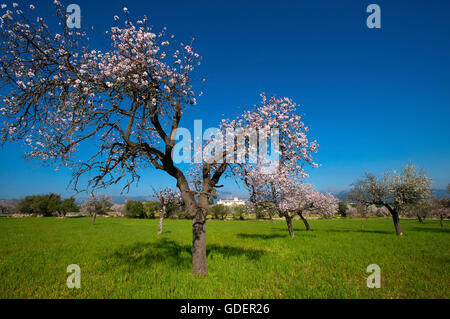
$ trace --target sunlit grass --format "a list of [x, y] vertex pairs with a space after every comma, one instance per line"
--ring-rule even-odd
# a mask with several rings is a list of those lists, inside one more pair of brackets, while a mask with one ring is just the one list
[[[364, 225], [364, 231], [360, 230], [361, 221], [357, 219], [343, 220], [310, 220], [312, 232], [306, 232], [301, 221], [294, 221], [295, 239], [290, 239], [284, 221], [207, 221], [207, 229], [209, 277], [197, 278], [191, 274], [191, 222], [187, 220], [165, 220], [163, 235], [157, 235], [157, 220], [98, 218], [95, 226], [90, 226], [90, 218], [24, 218], [20, 219], [0, 218], [0, 298], [449, 298], [450, 253], [449, 249], [450, 237], [449, 230], [440, 228], [438, 221], [427, 220], [421, 225], [415, 220], [401, 220], [405, 236], [396, 237], [391, 219], [371, 219]], [[81, 289], [69, 289], [66, 285], [66, 266], [77, 263], [81, 268]], [[382, 284], [380, 289], [368, 289], [366, 267], [374, 263], [381, 267]]]

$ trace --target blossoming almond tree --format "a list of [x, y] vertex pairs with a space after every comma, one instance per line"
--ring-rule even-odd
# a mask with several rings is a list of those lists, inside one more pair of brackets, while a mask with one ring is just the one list
[[292, 223], [292, 219], [297, 215], [301, 218], [307, 231], [311, 230], [309, 224], [304, 215], [306, 212], [314, 212], [319, 214], [326, 218], [334, 216], [338, 210], [338, 199], [330, 194], [323, 194], [315, 189], [312, 185], [293, 180], [288, 177], [293, 175], [288, 171], [279, 170], [276, 176], [264, 175], [247, 181], [251, 183], [253, 192], [253, 202], [260, 205], [264, 203], [272, 205], [267, 209], [275, 209], [279, 216], [285, 218], [290, 236], [293, 238], [294, 234]]
[[160, 201], [162, 207], [160, 213], [160, 217], [158, 229], [158, 234], [162, 234], [163, 221], [167, 212], [167, 207], [170, 205], [175, 205], [177, 206], [182, 205], [182, 201], [181, 194], [177, 189], [177, 191], [173, 190], [172, 189], [167, 187], [159, 190], [155, 190], [154, 192], [154, 196]]
[[338, 205], [339, 201], [336, 197], [329, 193], [324, 194], [316, 190], [310, 184], [293, 185], [295, 190], [286, 200], [291, 204], [289, 204], [301, 219], [303, 222], [307, 231], [309, 231], [310, 227], [308, 222], [304, 215], [306, 213], [310, 212], [319, 214], [324, 218], [332, 218], [338, 211]]
[[[105, 188], [112, 184], [124, 182], [124, 191], [139, 180], [141, 170], [150, 167], [165, 171], [175, 179], [188, 212], [192, 219], [193, 235], [192, 258], [194, 274], [207, 275], [206, 250], [206, 217], [210, 197], [214, 195], [220, 179], [230, 165], [228, 160], [202, 161], [195, 189], [188, 176], [173, 160], [176, 134], [183, 114], [201, 93], [196, 94], [193, 89], [193, 70], [201, 61], [191, 44], [176, 43], [173, 35], [168, 35], [165, 28], [158, 32], [149, 27], [146, 17], [135, 22], [129, 21], [127, 9], [123, 28], [115, 25], [107, 33], [112, 45], [104, 51], [89, 47], [89, 38], [85, 32], [68, 29], [65, 23], [65, 8], [55, 0], [56, 14], [60, 21], [59, 28], [51, 29], [42, 17], [33, 16], [32, 7], [23, 9], [2, 7], [6, 11], [0, 18], [0, 84], [3, 97], [1, 106], [1, 143], [23, 140], [30, 149], [26, 156], [69, 167], [73, 171], [73, 188], [78, 189], [81, 176], [89, 175], [85, 190]], [[240, 126], [245, 118], [249, 127], [264, 123], [281, 130], [282, 161], [296, 163], [292, 171], [302, 174], [300, 160], [311, 162], [310, 153], [315, 151], [317, 144], [306, 139], [306, 129], [298, 116], [293, 114], [296, 105], [288, 98], [267, 100], [264, 96], [262, 106], [243, 115], [239, 121], [233, 122], [228, 126]], [[292, 138], [290, 144], [285, 143], [286, 137]]]
[[392, 216], [397, 235], [404, 235], [400, 223], [400, 213], [410, 206], [421, 202], [428, 199], [431, 194], [431, 179], [426, 176], [423, 169], [419, 170], [411, 163], [405, 166], [401, 172], [385, 172], [380, 179], [371, 174], [366, 172], [365, 179], [357, 181], [353, 184], [353, 187], [349, 194], [349, 199], [355, 202], [366, 206], [375, 204], [384, 206]]

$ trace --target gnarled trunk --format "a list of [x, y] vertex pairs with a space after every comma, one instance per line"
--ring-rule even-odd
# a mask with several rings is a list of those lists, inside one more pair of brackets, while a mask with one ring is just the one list
[[160, 217], [158, 229], [158, 234], [161, 234], [162, 232], [163, 222], [166, 212], [166, 207], [164, 204], [163, 206], [160, 213]]
[[287, 223], [289, 234], [291, 238], [294, 238], [294, 232], [292, 224], [292, 218], [290, 216], [286, 215], [285, 218]]
[[208, 274], [208, 270], [206, 256], [206, 220], [202, 219], [194, 218], [193, 221], [193, 238], [192, 255], [193, 273], [198, 275], [202, 275], [206, 276]]
[[401, 227], [398, 213], [396, 212], [393, 216], [393, 220], [396, 231], [396, 234], [401, 236], [402, 235], [403, 235], [402, 229]]
[[396, 229], [396, 234], [401, 236], [402, 235], [403, 235], [402, 229], [400, 224], [399, 215], [397, 211], [389, 205], [385, 205], [386, 208], [388, 209], [392, 216], [395, 229]]
[[310, 231], [310, 227], [308, 222], [304, 216], [303, 215], [301, 211], [299, 212], [298, 213], [299, 217], [300, 217], [304, 224], [306, 229], [306, 231]]
[[92, 223], [90, 224], [94, 225], [95, 223], [97, 213], [94, 213]]
[[444, 216], [442, 215], [440, 215], [440, 224], [441, 228], [444, 228]]
[[394, 221], [395, 233], [396, 231], [397, 235], [401, 236], [403, 235], [402, 226], [400, 226], [400, 216], [399, 218], [398, 213], [395, 209], [391, 209], [390, 211], [392, 216], [392, 220]]
[[423, 220], [421, 216], [419, 215], [417, 215], [418, 221], [421, 223], [423, 223]]
[[194, 201], [189, 205], [190, 209], [195, 210], [195, 211], [192, 223], [193, 229], [192, 256], [193, 274], [197, 275], [206, 276], [208, 275], [207, 259], [206, 252], [206, 217], [209, 205], [207, 196], [201, 195], [199, 196], [198, 204]]

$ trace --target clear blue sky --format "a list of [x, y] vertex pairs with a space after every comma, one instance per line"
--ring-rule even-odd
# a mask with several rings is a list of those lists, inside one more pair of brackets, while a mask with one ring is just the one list
[[[232, 117], [245, 108], [258, 102], [260, 92], [291, 97], [300, 104], [305, 123], [311, 127], [310, 135], [318, 140], [320, 147], [316, 159], [323, 166], [310, 170], [309, 181], [321, 190], [346, 189], [367, 170], [378, 174], [387, 169], [399, 168], [410, 161], [422, 166], [433, 180], [433, 188], [442, 188], [450, 182], [450, 21], [450, 1], [356, 1], [304, 1], [118, 1], [73, 1], [63, 3], [78, 3], [82, 9], [82, 27], [94, 24], [97, 28], [98, 37], [94, 37], [93, 45], [103, 46], [108, 42], [99, 35], [112, 25], [114, 14], [121, 15], [124, 5], [136, 19], [146, 13], [157, 29], [165, 26], [181, 41], [195, 37], [194, 46], [203, 58], [203, 64], [199, 70], [208, 80], [200, 86], [205, 95], [199, 99], [197, 107], [181, 123], [189, 127], [195, 119], [203, 119], [205, 126], [215, 126], [223, 116]], [[0, 198], [17, 197], [35, 193], [54, 192], [70, 195], [72, 191], [66, 188], [71, 175], [70, 171], [41, 167], [38, 161], [25, 162], [21, 145], [11, 144], [0, 149]], [[151, 191], [150, 186], [174, 185], [174, 181], [163, 172], [148, 169], [137, 188], [132, 188], [129, 195], [148, 195]], [[372, 2], [381, 6], [381, 29], [367, 29], [365, 22], [367, 17], [366, 8]], [[35, 3], [39, 12], [51, 5], [52, 1], [39, 1]], [[226, 181], [226, 191], [241, 192], [232, 181]], [[120, 187], [113, 187], [107, 192], [118, 195]]]

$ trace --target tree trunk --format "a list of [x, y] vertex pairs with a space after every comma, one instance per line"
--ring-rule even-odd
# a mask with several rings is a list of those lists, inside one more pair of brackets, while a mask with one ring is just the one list
[[294, 232], [292, 224], [292, 218], [289, 216], [285, 216], [286, 221], [287, 223], [289, 234], [291, 238], [294, 238]]
[[95, 221], [97, 213], [94, 213], [92, 223], [90, 224], [94, 225], [95, 223]]
[[419, 215], [417, 215], [418, 221], [421, 223], [423, 223], [423, 220], [421, 216]]
[[200, 216], [196, 216], [193, 220], [193, 239], [192, 254], [193, 274], [207, 276], [208, 272], [207, 262], [206, 255], [206, 220]]
[[160, 217], [158, 230], [158, 234], [161, 234], [162, 232], [163, 222], [166, 212], [166, 207], [164, 204], [160, 213]]
[[394, 210], [392, 210], [391, 214], [392, 214], [394, 225], [396, 230], [396, 234], [401, 236], [402, 235], [403, 235], [402, 229], [400, 223], [398, 212]]
[[308, 222], [304, 216], [303, 216], [302, 212], [298, 212], [299, 217], [301, 218], [304, 223], [306, 230], [306, 231], [310, 231], [310, 227]]
[[440, 215], [440, 224], [441, 228], [444, 228], [444, 216], [442, 215]]
[[396, 230], [396, 234], [401, 236], [402, 235], [403, 235], [402, 229], [400, 225], [399, 215], [397, 211], [388, 204], [384, 204], [384, 205], [388, 210], [391, 214], [393, 219], [394, 226]]
[[197, 201], [190, 190], [186, 181], [180, 178], [177, 183], [187, 210], [192, 218], [193, 239], [192, 242], [192, 273], [195, 275], [204, 276], [208, 276], [208, 271], [206, 251], [206, 218], [209, 206], [209, 196], [207, 195], [210, 189], [204, 187], [204, 192], [199, 195]]
[[206, 217], [208, 210], [209, 204], [208, 200], [208, 196], [201, 194], [198, 199], [198, 203], [195, 207], [196, 211], [192, 222], [193, 228], [193, 239], [192, 254], [193, 274], [197, 275], [206, 276], [208, 275], [207, 259], [206, 252]]
[[364, 228], [365, 223], [367, 222], [368, 218], [364, 219], [363, 220], [361, 226], [361, 230], [365, 229]]

